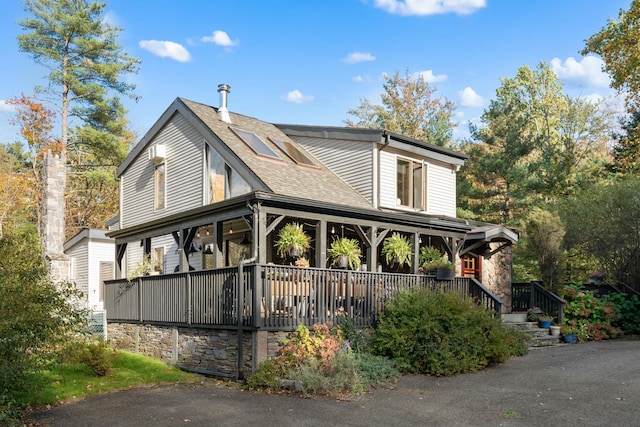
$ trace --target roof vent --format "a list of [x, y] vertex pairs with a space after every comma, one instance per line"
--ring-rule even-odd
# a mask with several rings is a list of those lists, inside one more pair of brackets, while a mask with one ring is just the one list
[[221, 120], [227, 123], [232, 123], [227, 106], [227, 96], [230, 91], [230, 86], [226, 84], [218, 84], [218, 91], [220, 94], [220, 106], [218, 109], [217, 114], [220, 119]]

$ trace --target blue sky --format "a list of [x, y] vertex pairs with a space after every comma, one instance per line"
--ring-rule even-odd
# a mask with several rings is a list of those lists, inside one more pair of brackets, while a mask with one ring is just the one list
[[[231, 111], [275, 123], [340, 126], [350, 117], [347, 111], [358, 106], [362, 97], [378, 104], [385, 73], [420, 73], [443, 96], [457, 103], [456, 120], [461, 124], [454, 134], [457, 139], [467, 135], [467, 123], [478, 119], [500, 85], [500, 78], [512, 78], [522, 64], [535, 68], [540, 61], [549, 62], [565, 84], [565, 91], [573, 96], [610, 97], [609, 78], [600, 71], [601, 60], [593, 56], [583, 57], [578, 53], [584, 46], [584, 41], [617, 16], [620, 9], [628, 10], [631, 0], [238, 0], [230, 1], [106, 0], [107, 20], [123, 28], [119, 42], [128, 53], [142, 61], [138, 75], [128, 77], [137, 86], [138, 102], [126, 100], [131, 127], [141, 138], [177, 96], [216, 106], [220, 103], [217, 84], [226, 83], [232, 87], [227, 103]], [[0, 20], [0, 144], [19, 140], [17, 129], [7, 124], [13, 115], [3, 101], [22, 94], [32, 94], [35, 85], [45, 85], [47, 70], [18, 49], [16, 37], [22, 31], [16, 21], [25, 16], [20, 0], [2, 0]]]

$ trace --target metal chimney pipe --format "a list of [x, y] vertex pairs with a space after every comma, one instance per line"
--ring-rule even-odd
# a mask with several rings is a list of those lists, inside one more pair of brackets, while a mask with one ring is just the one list
[[220, 106], [218, 109], [217, 114], [220, 119], [221, 120], [227, 123], [232, 123], [227, 106], [227, 96], [230, 91], [230, 86], [226, 84], [219, 84], [217, 90], [220, 94]]

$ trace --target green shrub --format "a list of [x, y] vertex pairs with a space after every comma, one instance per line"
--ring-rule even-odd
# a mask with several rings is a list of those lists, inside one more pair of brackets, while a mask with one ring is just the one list
[[[331, 329], [325, 324], [314, 325], [311, 331], [301, 323], [289, 339], [285, 340], [277, 358], [260, 363], [256, 372], [247, 379], [246, 388], [257, 389], [267, 388], [277, 390], [285, 388], [292, 388], [305, 394], [323, 394], [338, 397], [355, 396], [360, 394], [370, 387], [381, 386], [391, 383], [399, 374], [392, 361], [382, 357], [354, 351], [349, 342], [342, 339], [342, 329], [359, 341], [361, 330], [356, 329], [354, 323], [345, 317], [341, 322], [344, 329], [338, 328]], [[366, 340], [363, 335], [362, 340]]]
[[370, 338], [370, 329], [359, 327], [356, 325], [355, 318], [344, 315], [338, 317], [338, 327], [344, 340], [354, 352], [359, 353], [365, 352], [369, 344]]
[[394, 382], [400, 375], [400, 373], [396, 367], [394, 361], [388, 358], [368, 353], [359, 353], [355, 355], [358, 362], [358, 370], [363, 382], [370, 387], [385, 386]]
[[615, 307], [611, 302], [598, 298], [593, 291], [581, 289], [580, 285], [566, 285], [563, 290], [562, 295], [566, 302], [564, 306], [565, 323], [578, 331], [578, 340], [583, 341], [587, 340], [598, 341], [613, 338], [622, 334], [622, 330], [614, 324], [618, 318]]
[[479, 370], [490, 364], [502, 362], [512, 356], [525, 354], [527, 350], [526, 339], [522, 333], [504, 327], [499, 319], [493, 317], [491, 312], [483, 308], [474, 306], [472, 302], [463, 300], [456, 294], [422, 290], [400, 292], [397, 297], [388, 303], [374, 332], [372, 346], [375, 353], [393, 359], [401, 371], [437, 375], [451, 375]]
[[621, 328], [625, 334], [636, 334], [640, 333], [640, 299], [636, 294], [631, 297], [624, 293], [613, 293], [608, 296], [608, 299], [613, 306], [617, 316], [616, 320], [613, 323], [614, 326]]
[[81, 362], [91, 368], [92, 372], [97, 376], [105, 376], [113, 366], [118, 356], [117, 350], [109, 347], [107, 342], [100, 340], [99, 341], [91, 342], [85, 344], [80, 359]]
[[335, 354], [331, 364], [324, 364], [319, 358], [309, 358], [305, 360], [289, 372], [288, 378], [295, 382], [297, 388], [306, 395], [321, 394], [338, 397], [343, 397], [349, 395], [359, 395], [367, 388], [359, 375], [358, 364], [354, 353], [347, 347], [342, 347]]
[[246, 386], [250, 389], [260, 389], [267, 388], [278, 389], [280, 386], [280, 382], [283, 372], [281, 368], [272, 360], [266, 360], [260, 363], [255, 373], [247, 378]]

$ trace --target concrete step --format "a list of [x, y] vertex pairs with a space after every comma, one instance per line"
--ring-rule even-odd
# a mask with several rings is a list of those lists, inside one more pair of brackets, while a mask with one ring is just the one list
[[503, 325], [525, 332], [531, 336], [530, 349], [534, 348], [564, 345], [561, 336], [551, 336], [549, 328], [540, 328], [538, 322], [518, 321], [503, 321]]

